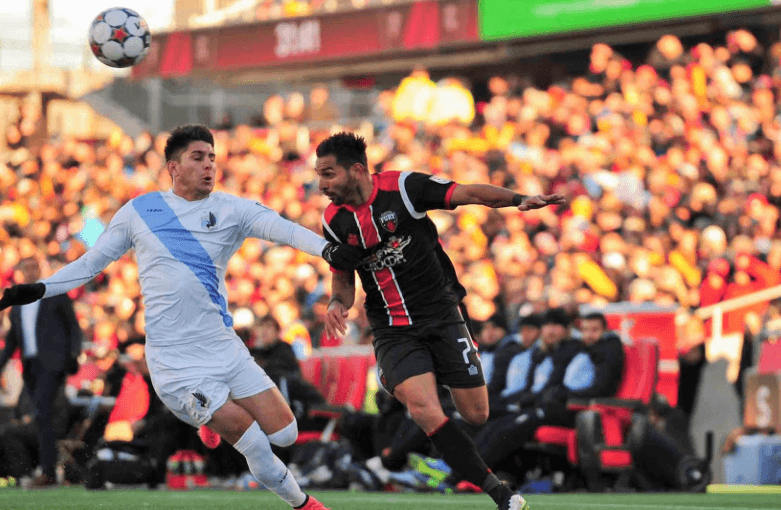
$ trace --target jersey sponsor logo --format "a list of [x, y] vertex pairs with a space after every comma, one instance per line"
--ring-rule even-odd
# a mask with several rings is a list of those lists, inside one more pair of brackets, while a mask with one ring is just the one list
[[395, 232], [397, 227], [398, 221], [396, 214], [392, 211], [384, 211], [380, 216], [380, 222], [383, 228], [390, 232]]
[[158, 213], [163, 212], [163, 209], [155, 208], [148, 208], [145, 210], [149, 213]]
[[403, 238], [397, 237], [392, 237], [380, 248], [373, 253], [363, 264], [363, 269], [370, 271], [379, 271], [386, 268], [390, 268], [406, 261], [403, 250], [411, 241], [411, 235]]
[[468, 366], [468, 371], [469, 375], [474, 376], [476, 376], [478, 373], [478, 369], [474, 364], [470, 364], [469, 368]]
[[429, 179], [434, 182], [441, 184], [448, 184], [452, 182], [452, 181], [443, 177], [437, 176], [431, 176]]
[[352, 246], [358, 246], [359, 244], [359, 240], [357, 235], [353, 233], [349, 233], [347, 239], [347, 243]]

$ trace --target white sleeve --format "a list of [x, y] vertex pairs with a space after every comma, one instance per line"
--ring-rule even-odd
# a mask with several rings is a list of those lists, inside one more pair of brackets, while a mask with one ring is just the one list
[[128, 203], [120, 209], [112, 219], [105, 231], [98, 238], [95, 244], [85, 254], [41, 282], [46, 285], [45, 298], [67, 292], [90, 281], [111, 263], [121, 257], [131, 246], [131, 237], [129, 225], [130, 208]]
[[314, 256], [320, 257], [327, 243], [325, 239], [312, 231], [298, 224], [283, 218], [276, 212], [260, 203], [245, 199], [241, 199], [244, 210], [242, 216], [243, 229], [245, 237], [253, 237], [270, 241], [278, 244], [287, 245]]

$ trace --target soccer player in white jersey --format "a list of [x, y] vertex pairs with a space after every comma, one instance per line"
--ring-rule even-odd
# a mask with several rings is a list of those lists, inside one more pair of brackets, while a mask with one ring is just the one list
[[91, 280], [107, 266], [133, 247], [136, 253], [141, 288], [146, 310], [146, 354], [154, 389], [165, 404], [177, 417], [196, 427], [207, 425], [246, 457], [252, 475], [296, 509], [316, 510], [325, 508], [319, 501], [303, 492], [285, 465], [271, 450], [271, 445], [290, 446], [297, 439], [297, 425], [293, 414], [277, 387], [255, 361], [232, 328], [233, 320], [228, 310], [224, 276], [229, 259], [249, 236], [287, 245], [327, 260], [334, 268], [352, 269], [359, 263], [359, 250], [345, 244], [332, 244], [305, 228], [283, 218], [258, 202], [219, 192], [212, 193], [216, 174], [213, 136], [205, 126], [187, 125], [173, 130], [165, 147], [166, 166], [173, 179], [172, 191], [152, 192], [135, 198], [121, 207], [91, 250], [47, 279], [31, 284], [17, 285], [4, 290], [0, 310], [9, 306], [27, 304], [41, 298], [64, 293]]

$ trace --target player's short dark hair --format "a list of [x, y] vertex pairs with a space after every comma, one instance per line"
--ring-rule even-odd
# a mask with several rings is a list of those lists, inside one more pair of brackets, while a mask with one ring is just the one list
[[581, 318], [581, 322], [587, 320], [594, 320], [599, 321], [603, 328], [603, 329], [607, 330], [608, 325], [607, 320], [604, 314], [600, 312], [590, 312]]
[[189, 145], [192, 141], [202, 141], [214, 146], [214, 138], [210, 130], [205, 125], [189, 124], [177, 127], [171, 133], [167, 140], [164, 152], [165, 156], [166, 162], [179, 158], [181, 154]]
[[329, 137], [320, 143], [315, 151], [318, 158], [334, 155], [339, 166], [348, 169], [355, 163], [359, 163], [368, 169], [366, 150], [367, 146], [364, 138], [348, 132], [340, 132]]

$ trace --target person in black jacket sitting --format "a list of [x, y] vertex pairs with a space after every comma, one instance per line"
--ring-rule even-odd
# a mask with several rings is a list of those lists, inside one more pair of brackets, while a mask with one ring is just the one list
[[513, 360], [515, 366], [517, 361], [526, 362], [528, 366], [515, 371], [525, 380], [515, 386], [515, 391], [503, 394], [500, 399], [494, 401], [497, 418], [490, 421], [478, 435], [476, 441], [484, 458], [489, 459], [488, 465], [493, 468], [532, 439], [538, 427], [544, 425], [574, 426], [574, 413], [567, 409], [567, 401], [571, 398], [589, 398], [614, 395], [620, 383], [623, 369], [624, 355], [620, 339], [613, 332], [607, 332], [605, 317], [600, 314], [591, 314], [581, 319], [582, 342], [571, 340], [569, 317], [564, 309], [556, 308], [546, 312], [543, 322], [541, 341], [534, 349], [521, 354], [524, 359]]
[[[495, 316], [486, 321], [479, 336], [479, 351], [483, 365], [489, 397], [499, 394], [507, 388], [507, 375], [510, 363], [514, 357], [533, 347], [540, 335], [542, 320], [542, 314], [530, 314], [520, 317], [519, 332], [503, 337], [492, 349], [484, 346], [486, 336], [497, 335], [496, 331], [503, 327], [506, 334], [506, 321], [502, 321], [500, 316]], [[491, 369], [487, 370], [487, 355], [492, 355], [494, 359], [490, 360]], [[494, 317], [499, 317], [499, 322], [494, 321]], [[489, 328], [487, 333], [485, 327]]]
[[278, 379], [283, 376], [300, 375], [300, 367], [292, 347], [281, 339], [281, 327], [277, 320], [270, 314], [260, 318], [254, 332], [254, 345], [250, 346], [250, 352], [256, 361], [275, 382], [279, 384]]
[[548, 415], [559, 416], [559, 412], [550, 412], [549, 395], [557, 394], [564, 383], [568, 368], [575, 357], [583, 351], [583, 345], [579, 342], [570, 339], [570, 320], [567, 312], [559, 307], [547, 311], [542, 322], [541, 340], [534, 348], [519, 355], [524, 357], [527, 366], [517, 372], [519, 377], [524, 379], [521, 383], [513, 386], [514, 392], [506, 392], [492, 403], [492, 413], [497, 417], [490, 420], [477, 436], [476, 443], [488, 466], [493, 469], [531, 439], [537, 427], [550, 421]]

